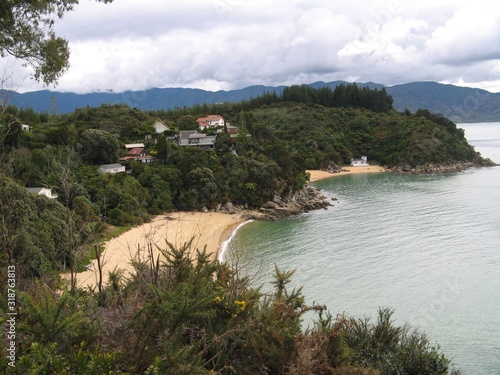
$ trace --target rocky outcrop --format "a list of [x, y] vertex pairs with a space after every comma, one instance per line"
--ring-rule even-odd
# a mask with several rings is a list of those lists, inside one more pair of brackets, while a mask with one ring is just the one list
[[271, 220], [279, 218], [287, 217], [307, 212], [311, 210], [321, 209], [325, 209], [332, 204], [319, 189], [307, 186], [301, 190], [284, 197], [277, 195], [270, 201], [255, 210], [247, 211], [244, 216], [249, 219], [267, 220]]
[[342, 171], [342, 168], [334, 162], [330, 161], [328, 165], [325, 167], [321, 169], [323, 170], [332, 173], [338, 173]]
[[396, 166], [389, 169], [391, 171], [395, 173], [402, 174], [424, 174], [447, 173], [451, 173], [460, 172], [474, 167], [483, 166], [488, 166], [495, 165], [491, 160], [487, 159], [479, 162], [453, 162], [438, 164], [429, 163], [425, 165], [413, 166], [408, 165]]
[[218, 205], [215, 211], [220, 212], [224, 212], [232, 214], [239, 212], [243, 213], [244, 218], [258, 220], [272, 220], [296, 215], [307, 212], [311, 210], [324, 209], [332, 205], [328, 198], [319, 189], [309, 186], [305, 186], [304, 188], [285, 197], [276, 194], [273, 199], [258, 207], [249, 207], [248, 205], [242, 206], [234, 205], [230, 202]]

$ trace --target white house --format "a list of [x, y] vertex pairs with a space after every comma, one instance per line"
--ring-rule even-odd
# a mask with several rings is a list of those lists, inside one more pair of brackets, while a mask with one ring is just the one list
[[30, 132], [30, 126], [26, 124], [22, 124], [21, 126], [23, 131]]
[[218, 115], [208, 115], [210, 116], [199, 118], [197, 119], [198, 125], [200, 129], [222, 126], [224, 126], [225, 122], [224, 118], [222, 116]]
[[367, 166], [369, 165], [367, 160], [367, 156], [361, 156], [361, 158], [355, 158], [351, 159], [351, 166]]
[[53, 194], [51, 189], [42, 187], [36, 187], [32, 188], [27, 188], [27, 191], [38, 195], [43, 195], [51, 199], [55, 199], [59, 196], [57, 194]]
[[161, 134], [166, 131], [171, 129], [166, 124], [166, 123], [160, 119], [159, 118], [154, 122], [153, 127], [154, 127], [157, 134]]
[[118, 163], [113, 163], [115, 164], [110, 164], [102, 165], [99, 167], [99, 171], [103, 173], [120, 173], [125, 172], [125, 166], [122, 165]]

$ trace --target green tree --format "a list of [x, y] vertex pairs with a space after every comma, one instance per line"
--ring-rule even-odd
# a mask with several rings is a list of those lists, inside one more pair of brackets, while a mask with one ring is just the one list
[[193, 116], [189, 115], [188, 115], [180, 117], [177, 121], [177, 126], [179, 130], [197, 130], [198, 128], [198, 124]]
[[[2, 56], [9, 55], [27, 62], [34, 70], [34, 78], [47, 84], [55, 83], [69, 66], [69, 49], [67, 40], [55, 35], [53, 27], [57, 18], [61, 18], [68, 11], [73, 10], [74, 6], [80, 2], [76, 0], [5, 0], [0, 3], [0, 52]], [[105, 3], [113, 2], [111, 0], [96, 0]]]
[[161, 163], [165, 163], [169, 161], [172, 157], [174, 150], [173, 152], [173, 147], [171, 142], [167, 140], [167, 139], [164, 135], [160, 135], [157, 139], [156, 149], [157, 155], [156, 153], [156, 157]]
[[83, 161], [89, 164], [95, 165], [118, 162], [119, 152], [120, 144], [115, 136], [105, 131], [97, 129], [88, 129], [81, 134], [80, 141], [80, 154]]
[[212, 170], [208, 168], [201, 168], [199, 167], [192, 170], [187, 174], [185, 183], [187, 188], [191, 189], [197, 192], [197, 203], [196, 208], [208, 207], [212, 207], [217, 201], [218, 193], [218, 189], [216, 181]]
[[0, 194], [0, 231], [1, 235], [0, 250], [0, 258], [3, 264], [7, 262], [12, 265], [17, 250], [25, 235], [25, 230], [29, 225], [30, 218], [33, 218], [35, 209], [34, 204], [26, 190], [11, 179], [0, 173], [0, 190], [3, 194]]

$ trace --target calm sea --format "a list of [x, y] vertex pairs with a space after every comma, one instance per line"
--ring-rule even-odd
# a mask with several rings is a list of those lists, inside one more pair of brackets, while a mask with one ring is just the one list
[[[307, 303], [325, 304], [333, 315], [344, 312], [355, 317], [376, 316], [378, 306], [395, 308], [395, 319], [398, 324], [406, 322], [426, 332], [433, 343], [438, 343], [442, 349], [466, 375], [500, 375], [500, 167], [473, 169], [462, 173], [418, 176], [401, 176], [388, 173], [350, 175], [319, 181], [314, 184], [330, 196], [338, 199], [334, 207], [275, 222], [252, 222], [242, 227], [234, 237], [227, 256], [236, 258], [240, 268], [255, 276], [254, 282], [269, 290], [275, 263], [283, 270], [296, 270], [292, 286], [302, 286]], [[465, 130], [467, 139], [486, 157], [500, 163], [500, 123], [459, 124]]]

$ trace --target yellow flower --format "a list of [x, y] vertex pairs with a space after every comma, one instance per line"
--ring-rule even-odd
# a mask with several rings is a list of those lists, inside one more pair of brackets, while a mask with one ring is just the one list
[[221, 296], [217, 296], [214, 298], [214, 302], [219, 303], [220, 303], [224, 300], [223, 299]]
[[243, 301], [237, 301], [239, 300], [235, 301], [235, 305], [236, 304], [238, 309], [242, 312], [245, 310], [246, 306], [246, 301], [242, 300]]

